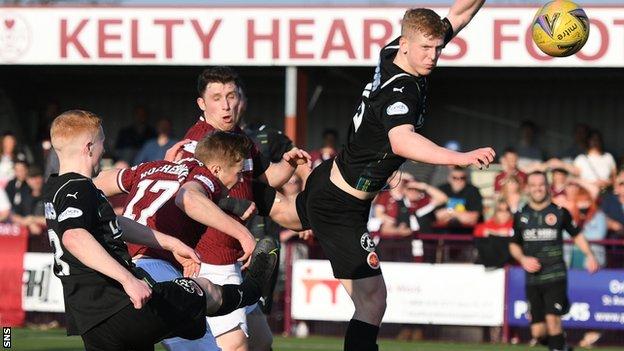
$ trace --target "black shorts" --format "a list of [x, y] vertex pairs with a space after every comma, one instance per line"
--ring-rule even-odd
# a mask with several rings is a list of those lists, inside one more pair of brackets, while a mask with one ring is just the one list
[[102, 350], [153, 350], [155, 344], [166, 338], [175, 337], [181, 337], [187, 339], [199, 339], [206, 333], [206, 302], [203, 290], [191, 279], [179, 278], [173, 281], [157, 283], [153, 287], [152, 297], [144, 307], [139, 310], [135, 309], [131, 303], [129, 305], [82, 335], [85, 349], [89, 351]]
[[531, 324], [536, 323], [540, 323], [545, 321], [545, 315], [550, 314], [561, 316], [568, 313], [570, 306], [567, 294], [567, 281], [560, 281], [551, 283], [536, 285], [526, 285], [526, 295], [529, 305], [529, 309], [531, 316]]
[[379, 259], [375, 250], [375, 245], [366, 229], [372, 200], [360, 200], [345, 192], [332, 183], [329, 178], [333, 160], [327, 160], [313, 170], [306, 183], [305, 189], [297, 196], [296, 203], [297, 211], [304, 229], [312, 229], [331, 265], [335, 277], [339, 279], [357, 279], [380, 275]]
[[252, 180], [252, 186], [253, 200], [256, 205], [258, 215], [263, 216], [269, 216], [271, 210], [276, 196], [276, 191], [274, 188], [267, 184], [258, 180]]

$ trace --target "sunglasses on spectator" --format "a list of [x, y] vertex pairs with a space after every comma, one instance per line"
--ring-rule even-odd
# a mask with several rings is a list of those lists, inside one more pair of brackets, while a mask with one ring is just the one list
[[452, 176], [452, 179], [455, 180], [466, 180], [466, 176]]
[[624, 186], [624, 180], [622, 181], [620, 181], [615, 184], [618, 186]]

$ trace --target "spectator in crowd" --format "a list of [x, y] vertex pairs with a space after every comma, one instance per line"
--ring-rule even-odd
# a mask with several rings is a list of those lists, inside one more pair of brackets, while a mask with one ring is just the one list
[[608, 230], [616, 236], [624, 236], [624, 167], [617, 174], [614, 184], [613, 191], [605, 194], [602, 199], [601, 208], [607, 216]]
[[475, 226], [473, 234], [475, 238], [475, 244], [479, 254], [479, 258], [478, 262], [488, 267], [502, 267], [510, 260], [510, 255], [508, 247], [509, 243], [509, 238], [513, 236], [513, 216], [509, 206], [505, 198], [499, 198], [496, 202], [494, 215], [486, 221]]
[[9, 219], [11, 211], [11, 204], [7, 195], [4, 189], [0, 188], [0, 223], [7, 221], [7, 219]]
[[592, 130], [589, 135], [588, 142], [588, 147], [585, 153], [578, 155], [574, 161], [574, 165], [578, 170], [579, 178], [592, 182], [603, 190], [612, 185], [616, 170], [616, 165], [615, 160], [612, 155], [604, 150], [604, 145], [601, 133], [596, 130]]
[[116, 139], [115, 148], [118, 158], [123, 160], [129, 163], [134, 161], [134, 158], [139, 149], [144, 145], [146, 141], [157, 137], [156, 131], [148, 122], [148, 114], [147, 109], [143, 106], [137, 106], [134, 110], [134, 124], [121, 129], [118, 134]]
[[566, 197], [565, 191], [568, 181], [569, 174], [567, 170], [563, 168], [555, 168], [551, 170], [552, 176], [552, 180], [550, 190], [552, 198], [553, 203], [562, 206], [565, 201]]
[[589, 125], [583, 123], [579, 123], [575, 125], [573, 133], [573, 143], [564, 150], [556, 156], [563, 161], [568, 163], [572, 163], [577, 156], [584, 153], [587, 149], [587, 145], [590, 129]]
[[[583, 233], [587, 240], [601, 240], [607, 237], [607, 217], [598, 206], [593, 196], [586, 188], [579, 186], [574, 198], [570, 200], [569, 210], [575, 223], [581, 228]], [[571, 268], [585, 269], [586, 257], [576, 246], [570, 245], [566, 245], [569, 266]], [[590, 246], [594, 255], [600, 266], [605, 266], [606, 262], [606, 253], [604, 245], [592, 244]]]
[[12, 214], [16, 214], [20, 216], [25, 216], [28, 211], [27, 204], [30, 204], [31, 190], [27, 182], [27, 178], [29, 170], [29, 165], [25, 161], [19, 160], [14, 163], [14, 170], [15, 178], [8, 183], [6, 189], [7, 194], [11, 203], [12, 210]]
[[[436, 187], [439, 187], [447, 182], [449, 175], [453, 170], [454, 166], [441, 165], [423, 165], [428, 166], [433, 168], [427, 183], [432, 185]], [[457, 152], [461, 152], [462, 150], [461, 144], [457, 141], [451, 140], [446, 142], [444, 146], [446, 148]], [[470, 169], [466, 169], [469, 177], [470, 174]]]
[[520, 209], [522, 205], [526, 203], [526, 198], [523, 191], [523, 185], [525, 184], [522, 180], [522, 178], [516, 175], [508, 175], [505, 179], [501, 185], [502, 186], [499, 193], [499, 197], [503, 199], [507, 204], [509, 208], [512, 213], [516, 213]]
[[3, 188], [15, 177], [14, 168], [15, 161], [21, 161], [28, 162], [29, 160], [28, 150], [19, 146], [16, 136], [11, 132], [6, 132], [1, 136], [0, 149], [0, 187]]
[[134, 159], [134, 165], [146, 162], [165, 159], [164, 158], [166, 151], [174, 145], [178, 140], [171, 138], [172, 128], [171, 121], [166, 118], [161, 118], [157, 123], [156, 129], [158, 134], [156, 138], [148, 140], [142, 147], [137, 155]]
[[511, 148], [506, 148], [500, 160], [502, 168], [502, 171], [496, 175], [495, 180], [495, 192], [498, 192], [502, 189], [503, 185], [509, 177], [515, 177], [520, 183], [520, 188], [523, 188], [526, 183], [527, 174], [518, 169], [518, 154], [515, 149]]
[[323, 145], [320, 149], [310, 152], [311, 159], [312, 163], [312, 168], [314, 168], [321, 164], [323, 161], [334, 158], [337, 154], [337, 150], [338, 132], [332, 129], [327, 129], [323, 131], [322, 137], [323, 141]]
[[440, 187], [440, 190], [446, 194], [448, 199], [445, 205], [435, 211], [437, 222], [441, 225], [453, 228], [472, 227], [478, 223], [482, 215], [483, 210], [482, 197], [477, 188], [468, 182], [466, 169], [459, 167], [454, 167], [448, 178], [448, 182]]
[[410, 205], [410, 214], [415, 217], [416, 222], [414, 226], [416, 232], [431, 233], [432, 231], [432, 225], [435, 221], [435, 217], [434, 213], [435, 209], [449, 201], [447, 195], [437, 188], [428, 184], [414, 180], [407, 181], [405, 192]]
[[520, 169], [524, 169], [534, 163], [544, 161], [544, 153], [538, 145], [537, 140], [538, 129], [535, 123], [526, 119], [525, 121], [521, 122], [520, 129], [520, 140], [516, 147], [518, 158], [518, 165]]
[[29, 169], [26, 181], [30, 190], [30, 193], [28, 197], [24, 198], [22, 204], [23, 211], [20, 215], [14, 211], [11, 219], [13, 222], [21, 225], [27, 227], [31, 235], [38, 235], [42, 234], [46, 226], [46, 223], [44, 215], [44, 206], [42, 198], [43, 184], [43, 173], [40, 168], [36, 166], [29, 167]]

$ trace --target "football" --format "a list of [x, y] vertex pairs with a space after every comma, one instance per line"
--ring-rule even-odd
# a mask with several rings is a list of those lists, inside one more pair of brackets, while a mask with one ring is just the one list
[[589, 20], [584, 10], [574, 3], [566, 0], [556, 0], [547, 3], [538, 10], [533, 21], [532, 36], [535, 43], [543, 52], [551, 56], [558, 57], [564, 57], [572, 55], [577, 52], [583, 47], [587, 40], [589, 35]]

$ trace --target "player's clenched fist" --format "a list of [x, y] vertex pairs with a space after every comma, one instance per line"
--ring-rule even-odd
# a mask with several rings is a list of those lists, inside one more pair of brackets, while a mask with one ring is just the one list
[[496, 155], [495, 151], [491, 147], [487, 147], [474, 150], [469, 152], [463, 153], [464, 159], [460, 166], [468, 166], [473, 165], [481, 169], [488, 166], [489, 164], [493, 162]]
[[132, 276], [122, 284], [124, 290], [129, 297], [135, 308], [136, 309], [141, 309], [147, 302], [150, 299], [152, 292], [151, 288], [147, 284], [147, 283]]
[[288, 162], [291, 166], [296, 167], [297, 165], [310, 164], [311, 156], [305, 151], [296, 147], [283, 154], [283, 159]]
[[530, 273], [534, 273], [540, 270], [541, 268], [541, 264], [540, 264], [538, 259], [534, 257], [525, 256], [520, 262], [524, 270]]

